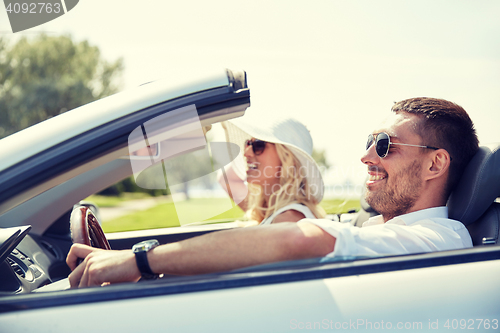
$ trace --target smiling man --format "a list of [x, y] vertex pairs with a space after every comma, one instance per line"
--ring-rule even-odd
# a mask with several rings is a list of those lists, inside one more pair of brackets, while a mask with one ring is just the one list
[[[385, 126], [369, 135], [366, 154], [361, 159], [368, 167], [369, 179], [366, 184], [367, 188], [366, 201], [384, 216], [385, 221], [399, 215], [438, 205], [445, 206], [449, 195], [457, 183], [467, 164], [478, 149], [478, 142], [472, 121], [461, 107], [448, 101], [426, 98], [416, 98], [396, 103], [393, 108], [394, 113]], [[375, 149], [371, 150], [372, 145]]]
[[472, 242], [468, 231], [461, 222], [449, 219], [446, 203], [451, 192], [458, 182], [465, 168], [478, 149], [478, 141], [472, 121], [463, 108], [451, 102], [439, 99], [427, 98], [413, 98], [396, 103], [392, 108], [393, 114], [386, 122], [369, 134], [365, 153], [361, 160], [368, 168], [368, 176], [365, 199], [380, 215], [373, 217], [363, 224], [363, 228], [353, 228], [346, 225], [328, 224], [321, 220], [311, 221], [337, 239], [334, 250], [330, 255], [400, 254], [436, 251], [472, 247]]
[[[73, 271], [69, 276], [71, 287], [97, 285], [108, 282], [136, 281], [144, 274], [198, 274], [222, 271], [272, 262], [326, 256], [396, 254], [418, 253], [472, 247], [470, 235], [461, 222], [449, 219], [446, 204], [449, 195], [459, 180], [466, 166], [478, 149], [478, 140], [471, 120], [463, 108], [445, 100], [426, 98], [413, 98], [394, 104], [392, 117], [369, 135], [365, 153], [361, 160], [368, 167], [366, 201], [381, 214], [365, 222], [362, 228], [322, 219], [305, 219], [295, 223], [280, 223], [276, 225], [260, 226], [217, 232], [179, 242], [153, 247], [139, 257], [130, 250], [114, 251], [96, 249], [77, 244], [72, 247], [67, 258], [67, 263]], [[77, 258], [85, 258], [82, 264], [77, 266]]]

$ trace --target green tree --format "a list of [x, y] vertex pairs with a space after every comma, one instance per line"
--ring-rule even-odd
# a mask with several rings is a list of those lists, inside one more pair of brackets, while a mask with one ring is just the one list
[[330, 163], [328, 161], [326, 156], [326, 152], [323, 150], [318, 150], [313, 148], [312, 156], [315, 161], [317, 162], [320, 167], [324, 167], [327, 171], [331, 166]]
[[170, 193], [169, 189], [145, 189], [137, 185], [137, 184], [133, 176], [129, 176], [131, 177], [126, 178], [99, 192], [96, 194], [107, 196], [119, 196], [125, 192], [140, 192], [149, 194], [151, 196], [159, 196], [171, 194]]
[[33, 38], [23, 37], [11, 46], [5, 38], [0, 38], [0, 138], [66, 111], [114, 93], [118, 91], [118, 87], [114, 82], [123, 70], [123, 62], [121, 58], [113, 62], [108, 62], [102, 58], [98, 47], [90, 45], [87, 41], [75, 42], [68, 36], [48, 36], [43, 34]]

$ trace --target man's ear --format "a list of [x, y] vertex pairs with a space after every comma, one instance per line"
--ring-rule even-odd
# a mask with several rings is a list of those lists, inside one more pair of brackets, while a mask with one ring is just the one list
[[448, 172], [451, 160], [451, 158], [449, 154], [446, 150], [442, 149], [438, 149], [430, 154], [430, 159], [426, 165], [427, 169], [423, 171], [427, 174], [425, 176], [426, 180], [434, 179], [440, 177], [444, 175]]

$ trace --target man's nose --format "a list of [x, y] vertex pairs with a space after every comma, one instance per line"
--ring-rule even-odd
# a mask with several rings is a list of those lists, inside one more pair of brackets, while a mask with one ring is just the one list
[[371, 165], [379, 163], [380, 159], [380, 158], [376, 152], [375, 145], [373, 142], [372, 145], [366, 150], [364, 155], [361, 158], [361, 162], [368, 165]]

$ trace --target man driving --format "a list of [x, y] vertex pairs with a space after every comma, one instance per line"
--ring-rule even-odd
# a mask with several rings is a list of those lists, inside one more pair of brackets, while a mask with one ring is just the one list
[[[472, 247], [472, 241], [466, 228], [461, 222], [449, 219], [446, 204], [448, 197], [458, 182], [465, 168], [478, 149], [478, 141], [472, 121], [463, 108], [449, 101], [431, 98], [412, 98], [396, 103], [392, 108], [392, 117], [369, 135], [365, 153], [361, 160], [368, 167], [368, 179], [366, 183], [366, 201], [382, 215], [371, 218], [359, 228], [343, 223], [322, 219], [304, 219], [296, 223], [282, 223], [216, 232], [178, 242], [153, 247], [139, 258], [130, 250], [113, 251], [97, 249], [79, 244], [73, 245], [67, 257], [67, 262], [72, 271], [69, 277], [72, 288], [138, 280], [141, 276], [149, 273], [187, 275], [226, 271], [249, 266], [281, 261], [327, 256], [402, 254], [448, 250]], [[85, 258], [81, 264], [77, 265], [78, 258]]]

